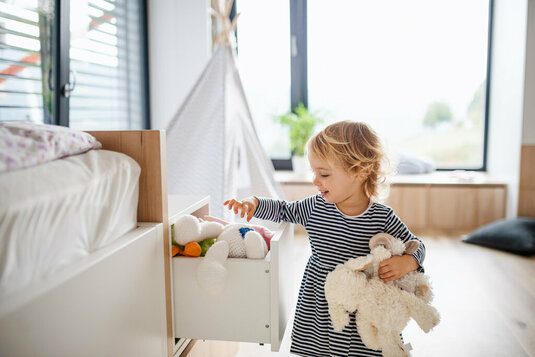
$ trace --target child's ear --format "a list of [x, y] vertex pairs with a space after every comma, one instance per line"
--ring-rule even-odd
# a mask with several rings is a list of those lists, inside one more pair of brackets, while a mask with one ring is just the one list
[[355, 173], [352, 175], [356, 178], [355, 179], [361, 183], [363, 183], [364, 182], [366, 178], [364, 174], [363, 174], [361, 170], [360, 170]]

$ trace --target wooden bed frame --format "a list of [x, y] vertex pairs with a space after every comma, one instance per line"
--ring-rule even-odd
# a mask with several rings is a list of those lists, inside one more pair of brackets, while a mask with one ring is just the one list
[[138, 222], [153, 222], [138, 224], [138, 228], [120, 238], [110, 245], [93, 253], [82, 260], [61, 269], [46, 279], [34, 283], [0, 302], [0, 356], [167, 356], [172, 353], [174, 344], [172, 329], [172, 301], [170, 277], [170, 243], [168, 223], [165, 141], [165, 132], [156, 130], [142, 131], [95, 131], [89, 132], [101, 142], [104, 149], [124, 153], [136, 160], [142, 169], [139, 186]]

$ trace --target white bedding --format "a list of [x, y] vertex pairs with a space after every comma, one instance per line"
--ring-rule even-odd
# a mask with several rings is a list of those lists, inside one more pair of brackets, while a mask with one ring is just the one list
[[26, 169], [0, 174], [0, 297], [7, 295], [37, 279], [45, 278], [59, 268], [109, 244], [122, 235], [136, 227], [140, 167], [133, 159], [120, 153], [103, 150], [93, 150], [83, 154], [69, 157]]

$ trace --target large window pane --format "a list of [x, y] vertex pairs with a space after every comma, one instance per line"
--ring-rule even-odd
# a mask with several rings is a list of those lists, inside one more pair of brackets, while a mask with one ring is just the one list
[[398, 151], [431, 156], [441, 168], [481, 168], [483, 164], [484, 121], [489, 0], [380, 0], [374, 1], [352, 0], [336, 0], [328, 1], [309, 0], [308, 5], [308, 68], [309, 108], [328, 112], [328, 122], [347, 119], [367, 121], [385, 138], [391, 147]]
[[290, 107], [290, 37], [289, 0], [274, 0], [262, 4], [255, 0], [236, 0], [237, 11], [240, 15], [237, 32], [238, 38], [238, 46], [239, 68], [244, 88], [260, 140], [266, 151], [271, 157], [290, 157], [288, 133], [281, 133], [282, 129], [274, 123], [273, 117], [287, 112]]
[[71, 0], [71, 18], [70, 25], [71, 37], [70, 56], [71, 82], [76, 81], [70, 100], [69, 122], [71, 127], [83, 129], [143, 129], [143, 68], [140, 23], [141, 10], [139, 1], [116, 0]]
[[0, 2], [0, 121], [17, 120], [49, 123], [53, 122], [53, 88], [52, 34], [54, 15], [54, 1], [47, 1], [29, 0], [20, 3]]

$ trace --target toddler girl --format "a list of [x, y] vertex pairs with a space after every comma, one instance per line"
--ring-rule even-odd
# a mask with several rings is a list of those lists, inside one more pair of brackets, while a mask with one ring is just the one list
[[[293, 202], [257, 197], [250, 197], [240, 201], [233, 199], [223, 203], [248, 220], [254, 217], [277, 222], [286, 221], [303, 225], [307, 231], [312, 252], [305, 269], [298, 297], [292, 334], [291, 352], [301, 356], [381, 356], [381, 352], [368, 349], [361, 340], [356, 328], [354, 313], [350, 315], [350, 324], [341, 332], [335, 332], [331, 325], [324, 290], [325, 278], [335, 267], [349, 259], [369, 254], [369, 239], [377, 233], [384, 232], [406, 241], [416, 238], [396, 215], [390, 207], [377, 202], [378, 190], [385, 180], [382, 166], [385, 156], [377, 134], [365, 123], [343, 121], [328, 126], [322, 131], [311, 138], [307, 144], [308, 159], [314, 174], [313, 183], [319, 191], [317, 195]], [[414, 270], [423, 271], [422, 265], [425, 255], [425, 248], [421, 240], [419, 249], [412, 255], [395, 256], [380, 263], [379, 276], [386, 282], [395, 280]]]

